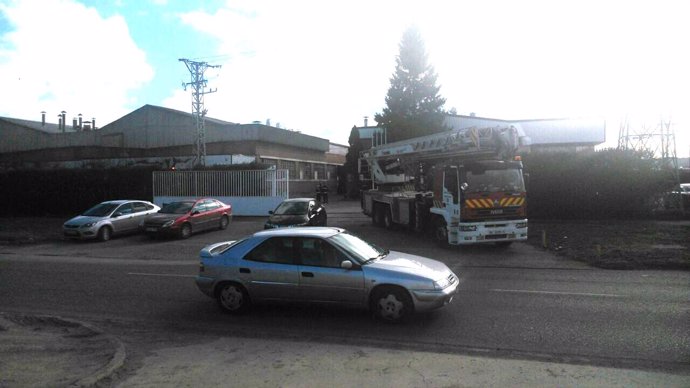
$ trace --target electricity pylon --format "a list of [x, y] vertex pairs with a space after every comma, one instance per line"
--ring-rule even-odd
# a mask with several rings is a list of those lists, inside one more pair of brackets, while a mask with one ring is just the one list
[[[630, 149], [648, 152], [654, 158], [660, 160], [661, 166], [672, 169], [674, 180], [678, 188], [680, 184], [679, 165], [676, 151], [675, 132], [671, 119], [667, 120], [661, 119], [658, 124], [650, 127], [643, 124], [641, 128], [630, 128], [627, 118], [621, 125], [619, 130], [618, 149]], [[685, 212], [683, 205], [683, 201], [681, 199], [681, 211]]]
[[207, 85], [207, 81], [204, 77], [204, 72], [209, 68], [220, 68], [220, 65], [210, 65], [206, 62], [199, 62], [186, 59], [180, 59], [178, 60], [185, 63], [191, 75], [191, 82], [182, 84], [186, 91], [187, 86], [192, 86], [192, 114], [195, 118], [196, 126], [195, 158], [194, 165], [206, 166], [206, 160], [205, 118], [207, 111], [204, 107], [204, 95], [210, 93], [217, 91], [217, 89], [203, 90]]
[[639, 127], [633, 127], [632, 129], [630, 124], [627, 119], [621, 125], [619, 130], [618, 149], [629, 149], [648, 152], [653, 157], [658, 159], [667, 164], [672, 163], [676, 156], [676, 149], [674, 128], [671, 120], [667, 120], [661, 119], [658, 124], [651, 126], [644, 124]]

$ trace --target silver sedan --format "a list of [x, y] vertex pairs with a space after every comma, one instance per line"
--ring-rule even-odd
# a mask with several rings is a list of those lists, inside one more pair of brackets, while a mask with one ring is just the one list
[[115, 200], [103, 202], [87, 210], [81, 214], [67, 221], [63, 225], [63, 236], [70, 239], [97, 239], [100, 241], [108, 241], [113, 235], [138, 232], [140, 224], [147, 215], [155, 213], [161, 209], [156, 205], [148, 201], [132, 200]]
[[366, 307], [379, 319], [392, 322], [399, 321], [415, 312], [425, 312], [448, 305], [458, 291], [459, 279], [445, 264], [429, 258], [382, 249], [340, 228], [322, 227], [306, 227], [262, 231], [240, 240], [216, 243], [203, 248], [200, 253], [200, 267], [196, 282], [199, 289], [208, 296], [216, 299], [221, 308], [230, 313], [243, 313], [253, 303], [265, 301], [295, 301], [333, 303]]

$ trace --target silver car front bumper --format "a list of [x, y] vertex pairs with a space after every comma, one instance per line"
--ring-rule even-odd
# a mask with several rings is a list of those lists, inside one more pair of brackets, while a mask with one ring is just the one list
[[452, 302], [453, 298], [458, 292], [459, 281], [458, 281], [442, 290], [412, 290], [411, 293], [414, 300], [415, 312], [428, 312], [442, 307]]

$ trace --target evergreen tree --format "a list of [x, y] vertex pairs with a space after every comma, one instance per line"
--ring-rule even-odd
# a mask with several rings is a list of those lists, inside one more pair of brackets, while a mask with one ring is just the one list
[[400, 52], [396, 60], [397, 65], [391, 80], [391, 85], [385, 100], [387, 105], [382, 112], [375, 115], [378, 126], [386, 129], [389, 142], [411, 138], [436, 133], [447, 129], [444, 125], [445, 113], [442, 109], [446, 99], [439, 95], [440, 86], [436, 86], [437, 76], [432, 66], [427, 64], [427, 55], [424, 43], [420, 34], [416, 28], [410, 28], [404, 32], [399, 48]]
[[357, 175], [357, 168], [358, 164], [359, 154], [362, 150], [360, 143], [359, 131], [357, 127], [353, 126], [348, 140], [349, 146], [348, 151], [346, 155], [346, 161], [344, 167], [347, 172]]
[[347, 183], [346, 196], [352, 198], [357, 196], [359, 185], [358, 161], [360, 152], [363, 150], [360, 141], [359, 129], [355, 126], [353, 126], [348, 140], [349, 146], [348, 152], [346, 155], [346, 161], [343, 167], [346, 176], [345, 177]]

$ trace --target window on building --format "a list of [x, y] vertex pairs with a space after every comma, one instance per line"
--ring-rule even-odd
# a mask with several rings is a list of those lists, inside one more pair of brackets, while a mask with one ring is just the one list
[[275, 159], [263, 158], [261, 158], [261, 163], [264, 164], [271, 166], [276, 166], [277, 162]]
[[314, 175], [314, 179], [326, 179], [326, 173], [325, 164], [314, 164], [314, 169], [315, 173]]
[[300, 162], [301, 170], [300, 179], [306, 180], [310, 180], [313, 179], [313, 168], [312, 163], [306, 162]]
[[289, 171], [289, 174], [290, 178], [294, 179], [298, 177], [297, 170], [296, 162], [294, 161], [280, 160], [279, 159], [277, 168], [280, 169], [284, 169]]

